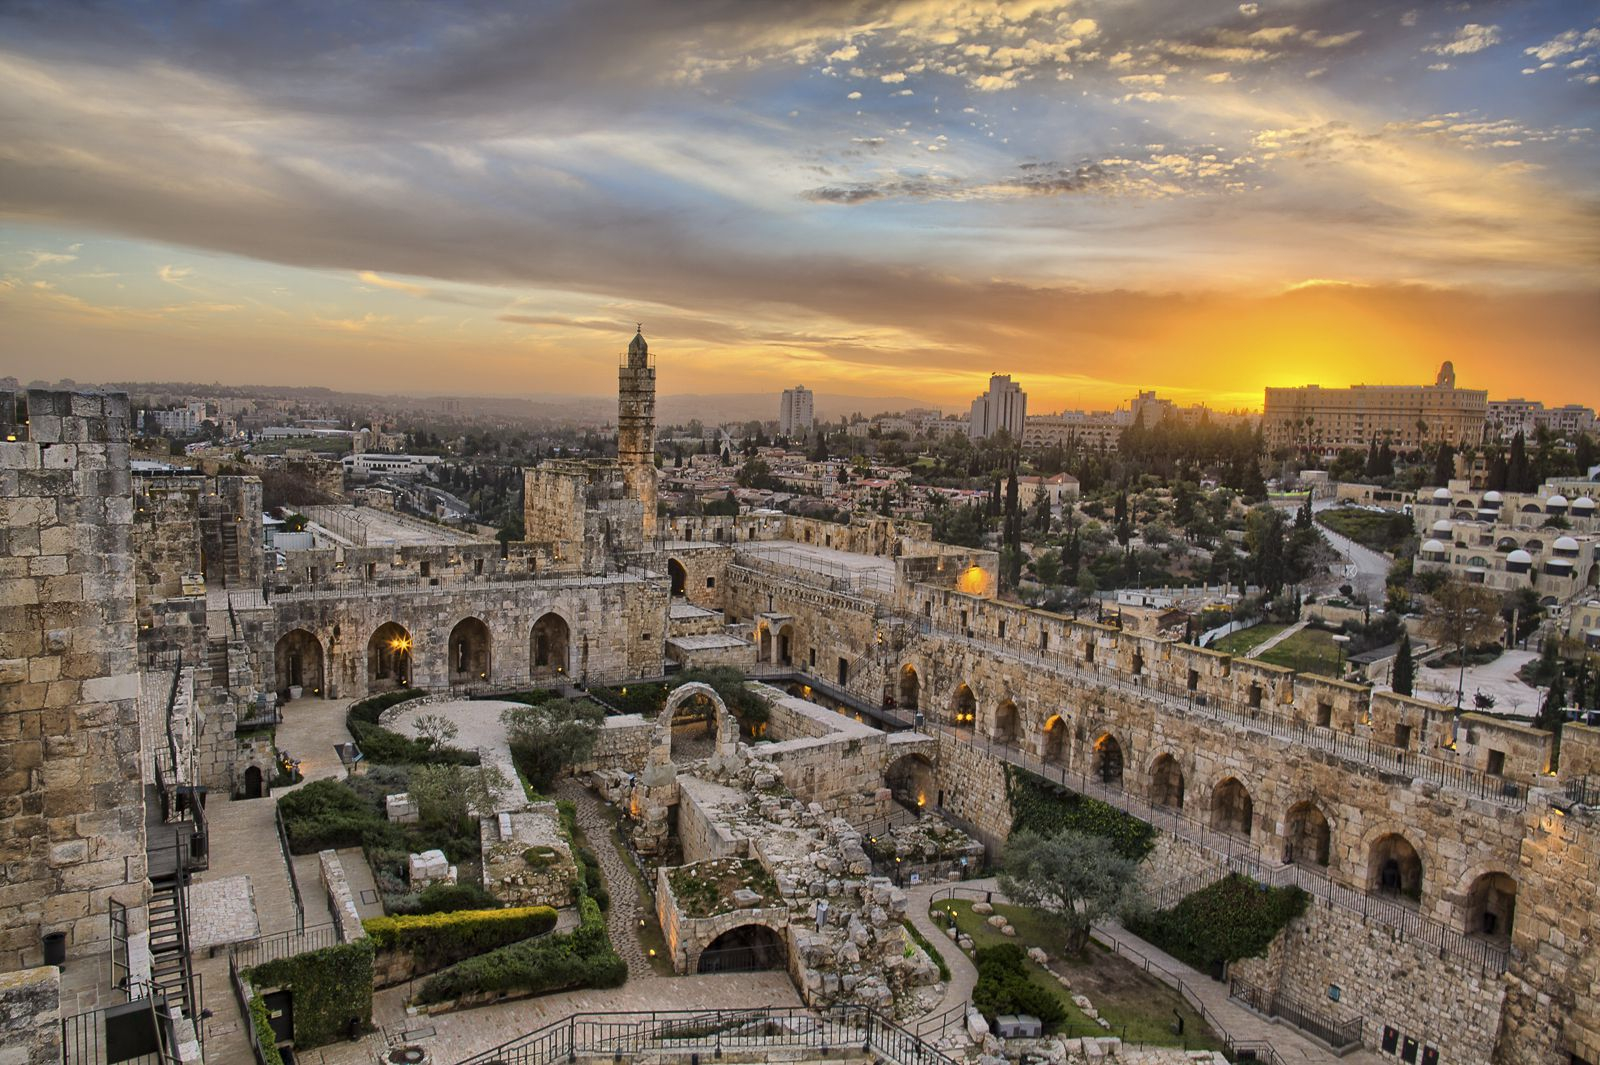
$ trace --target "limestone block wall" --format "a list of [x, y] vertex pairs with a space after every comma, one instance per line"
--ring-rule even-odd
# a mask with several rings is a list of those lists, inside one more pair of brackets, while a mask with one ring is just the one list
[[[872, 657], [878, 625], [878, 605], [871, 600], [808, 586], [797, 579], [776, 577], [745, 567], [730, 564], [727, 574], [727, 595], [723, 608], [732, 616], [751, 620], [764, 613], [792, 614], [789, 664], [801, 672], [810, 672], [836, 681], [838, 660], [845, 659], [847, 671], [856, 669], [859, 660]], [[771, 632], [764, 642], [760, 633], [754, 633], [759, 661], [774, 661], [778, 654], [777, 632]], [[869, 668], [858, 675], [863, 676], [877, 671]]]
[[145, 890], [145, 842], [140, 757], [139, 679], [135, 659], [134, 511], [127, 442], [127, 396], [34, 390], [27, 395], [28, 423], [15, 424], [15, 395], [0, 392], [0, 442], [0, 466], [0, 868], [0, 968], [24, 968], [41, 958], [40, 935], [54, 930], [68, 933], [69, 958], [104, 950], [109, 934], [107, 911], [112, 898], [130, 907], [134, 931], [142, 931]]
[[[480, 846], [483, 859], [483, 882], [486, 889], [503, 903], [512, 906], [545, 905], [559, 907], [570, 905], [577, 875], [570, 845], [562, 834], [555, 803], [538, 803], [521, 810], [503, 812], [480, 820]], [[536, 861], [530, 863], [524, 854], [531, 849], [537, 849]]]
[[742, 795], [728, 795], [728, 789], [686, 775], [680, 775], [677, 826], [683, 856], [682, 865], [731, 856], [748, 857], [749, 840], [732, 829], [723, 808], [731, 801], [742, 802]]
[[0, 1062], [4, 1065], [58, 1065], [63, 1060], [60, 1002], [59, 970], [52, 966], [0, 973]]
[[994, 850], [1009, 834], [1012, 817], [1006, 795], [1005, 762], [967, 744], [946, 733], [937, 735], [938, 746], [937, 763], [939, 780], [945, 792], [944, 807], [968, 823], [976, 830], [975, 834]]
[[[259, 589], [264, 573], [264, 529], [262, 523], [262, 483], [256, 476], [222, 475], [212, 479], [198, 501], [205, 578], [228, 588]], [[335, 476], [343, 477], [338, 464], [318, 463], [333, 468]]]
[[711, 542], [707, 543], [675, 543], [667, 545], [653, 567], [665, 576], [674, 562], [684, 568], [683, 596], [690, 604], [721, 613], [724, 601], [723, 589], [726, 579], [726, 567], [733, 557], [732, 546]]
[[574, 772], [581, 773], [598, 770], [615, 770], [630, 773], [642, 773], [654, 740], [655, 723], [637, 714], [608, 716], [602, 724], [589, 762], [576, 766]]

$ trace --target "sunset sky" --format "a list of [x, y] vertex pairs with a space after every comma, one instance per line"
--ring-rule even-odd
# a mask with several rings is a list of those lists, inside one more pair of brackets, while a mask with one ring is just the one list
[[1141, 387], [1184, 401], [1259, 408], [1263, 385], [1431, 382], [1440, 360], [1453, 359], [1462, 385], [1552, 402], [1600, 405], [1600, 23], [1593, 0], [1397, 4], [1355, 0], [995, 0], [809, 3], [705, 0], [523, 4], [383, 0], [92, 4], [47, 0], [0, 5], [0, 376], [314, 385], [385, 392], [530, 395], [611, 391], [617, 355], [642, 320], [667, 393], [775, 391], [800, 381], [821, 393], [914, 396], [962, 408], [995, 371], [1020, 377], [1033, 411], [1118, 405]]

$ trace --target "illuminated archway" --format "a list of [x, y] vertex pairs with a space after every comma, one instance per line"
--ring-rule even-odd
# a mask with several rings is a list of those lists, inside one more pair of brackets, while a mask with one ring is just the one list
[[1058, 715], [1053, 715], [1046, 722], [1040, 756], [1047, 762], [1058, 764], [1065, 764], [1067, 757], [1067, 735], [1068, 729], [1065, 721]]
[[550, 679], [570, 672], [570, 629], [564, 618], [552, 612], [543, 615], [536, 620], [530, 635], [530, 674], [535, 679]]
[[973, 728], [976, 720], [977, 705], [975, 697], [971, 689], [965, 682], [961, 682], [957, 687], [951, 701], [951, 721], [959, 728]]
[[320, 640], [308, 630], [296, 628], [280, 637], [274, 648], [275, 681], [274, 688], [282, 696], [286, 696], [289, 689], [295, 687], [302, 688], [302, 694], [320, 695], [324, 684], [324, 656]]
[[670, 583], [670, 594], [674, 597], [684, 597], [687, 583], [687, 571], [683, 564], [677, 559], [668, 559], [668, 571]]
[[937, 786], [934, 766], [926, 756], [918, 753], [903, 755], [890, 764], [885, 772], [884, 781], [895, 800], [905, 807], [919, 811], [935, 805], [937, 796]]
[[996, 707], [991, 732], [991, 739], [998, 744], [1013, 745], [1016, 741], [1018, 733], [1018, 711], [1015, 702], [1007, 698]]
[[1095, 744], [1091, 769], [1092, 775], [1108, 786], [1120, 787], [1122, 783], [1124, 760], [1122, 747], [1117, 738], [1108, 732], [1098, 738]]
[[900, 673], [898, 692], [899, 706], [904, 709], [914, 711], [919, 710], [920, 686], [920, 678], [915, 668], [909, 663], [903, 666]]
[[408, 630], [397, 622], [387, 622], [379, 627], [370, 638], [368, 646], [368, 687], [370, 691], [381, 691], [404, 687], [410, 684], [413, 673], [413, 641]]
[[1414, 846], [1402, 835], [1391, 833], [1376, 839], [1369, 849], [1368, 876], [1368, 889], [1377, 894], [1420, 901], [1423, 887], [1424, 871], [1420, 857]]

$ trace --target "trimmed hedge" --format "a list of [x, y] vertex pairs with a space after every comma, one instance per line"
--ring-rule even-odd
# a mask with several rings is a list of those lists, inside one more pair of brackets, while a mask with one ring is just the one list
[[475, 883], [463, 882], [451, 884], [441, 882], [430, 885], [418, 895], [416, 914], [423, 915], [449, 913], [465, 911], [498, 909], [502, 904], [496, 897]]
[[297, 854], [314, 853], [323, 849], [365, 846], [370, 842], [380, 845], [397, 832], [398, 828], [385, 820], [371, 804], [340, 781], [324, 779], [314, 781], [278, 800], [278, 811], [282, 817], [289, 839], [291, 852]]
[[1031, 830], [1043, 836], [1054, 836], [1064, 831], [1072, 831], [1101, 836], [1111, 841], [1118, 853], [1137, 862], [1149, 854], [1156, 842], [1156, 830], [1149, 824], [1098, 800], [1072, 792], [1036, 775], [1008, 765], [1006, 769], [1006, 788], [1008, 803], [1013, 815], [1012, 831]]
[[367, 698], [353, 704], [347, 710], [346, 727], [368, 763], [415, 763], [479, 765], [478, 752], [449, 748], [432, 749], [428, 744], [381, 727], [378, 722], [383, 711], [402, 702], [424, 696], [428, 693], [419, 689], [403, 689]]
[[270, 1013], [261, 996], [257, 994], [250, 997], [248, 1005], [252, 1024], [254, 1028], [256, 1042], [260, 1049], [264, 1065], [285, 1065], [276, 1044], [277, 1037], [271, 1026]]
[[581, 988], [609, 988], [621, 985], [627, 977], [627, 965], [611, 947], [597, 904], [585, 897], [579, 905], [585, 919], [576, 931], [527, 940], [468, 959], [430, 977], [422, 986], [416, 1000], [421, 1003], [435, 1003], [483, 993], [514, 993], [543, 994]]
[[365, 920], [363, 926], [377, 951], [400, 951], [410, 954], [420, 971], [433, 971], [500, 947], [542, 935], [555, 927], [558, 914], [548, 905], [507, 909], [465, 910], [436, 914], [376, 917]]
[[1231, 874], [1213, 884], [1189, 895], [1169, 910], [1125, 915], [1125, 925], [1130, 931], [1202, 972], [1212, 972], [1218, 965], [1265, 954], [1273, 941], [1289, 922], [1305, 913], [1310, 896], [1299, 887], [1270, 888], [1240, 874]]
[[979, 976], [972, 992], [972, 1005], [993, 1026], [997, 1016], [1011, 1014], [1030, 1014], [1037, 1017], [1048, 1030], [1066, 1018], [1066, 1009], [1055, 992], [1030, 980], [1026, 966], [1026, 955], [1021, 946], [1010, 942], [977, 949], [973, 954]]
[[362, 1031], [370, 1030], [374, 974], [372, 941], [363, 939], [263, 963], [246, 971], [244, 975], [255, 988], [291, 988], [294, 1002], [294, 1043], [297, 1050], [311, 1049], [347, 1038], [352, 1020], [358, 1022]]

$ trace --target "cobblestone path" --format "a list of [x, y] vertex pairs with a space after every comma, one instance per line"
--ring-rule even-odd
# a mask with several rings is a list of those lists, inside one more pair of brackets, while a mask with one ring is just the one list
[[602, 801], [588, 789], [567, 777], [557, 787], [557, 797], [572, 801], [576, 808], [576, 820], [599, 864], [610, 898], [610, 904], [606, 916], [607, 928], [613, 947], [626, 963], [630, 981], [657, 979], [644, 953], [637, 932], [642, 913], [636, 879], [628, 866], [629, 859], [620, 852]]

